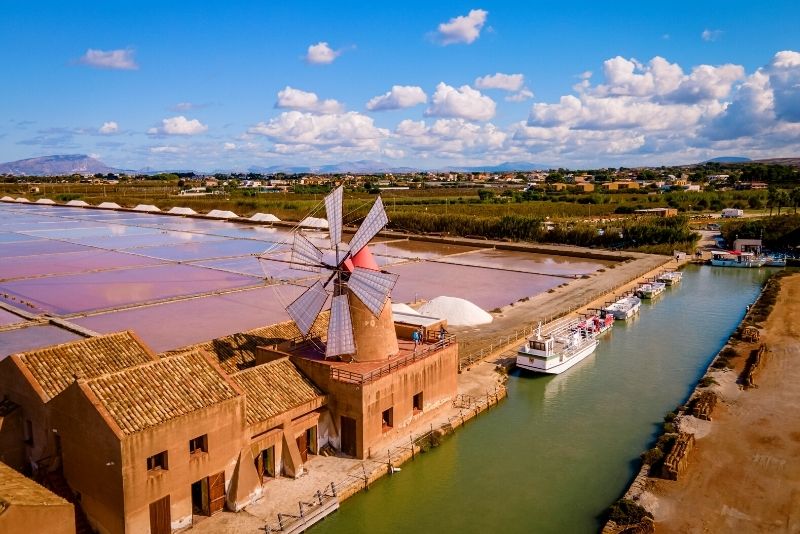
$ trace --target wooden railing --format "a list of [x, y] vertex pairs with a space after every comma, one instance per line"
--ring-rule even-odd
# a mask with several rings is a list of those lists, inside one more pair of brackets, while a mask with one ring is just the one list
[[378, 368], [366, 373], [359, 373], [343, 368], [332, 367], [330, 373], [331, 379], [360, 386], [369, 383], [394, 372], [401, 368], [405, 367], [426, 358], [432, 354], [439, 351], [455, 342], [455, 335], [447, 335], [432, 345], [422, 345], [418, 347], [416, 351], [403, 357], [390, 362]]

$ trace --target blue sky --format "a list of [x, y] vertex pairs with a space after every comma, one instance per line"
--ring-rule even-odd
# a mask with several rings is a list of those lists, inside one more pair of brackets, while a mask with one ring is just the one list
[[60, 153], [93, 153], [114, 167], [224, 169], [281, 164], [308, 165], [363, 159], [420, 167], [526, 161], [568, 166], [649, 165], [690, 162], [722, 154], [761, 157], [798, 155], [800, 128], [800, 3], [796, 2], [553, 2], [335, 2], [48, 2], [0, 1], [0, 66], [5, 74], [0, 102], [0, 161]]

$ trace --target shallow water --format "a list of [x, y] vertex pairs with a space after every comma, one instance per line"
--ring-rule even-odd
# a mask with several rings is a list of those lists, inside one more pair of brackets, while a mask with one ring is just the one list
[[683, 402], [713, 357], [742, 318], [746, 305], [754, 300], [767, 271], [688, 266], [682, 284], [670, 289], [655, 302], [644, 301], [639, 318], [628, 324], [619, 321], [592, 356], [563, 375], [545, 377], [529, 374], [513, 374], [508, 381], [509, 395], [505, 401], [456, 432], [438, 448], [403, 466], [401, 473], [375, 483], [369, 490], [346, 501], [338, 512], [312, 529], [311, 533], [482, 532], [596, 533], [602, 511], [622, 494], [638, 466], [637, 456], [650, 445], [664, 414]]

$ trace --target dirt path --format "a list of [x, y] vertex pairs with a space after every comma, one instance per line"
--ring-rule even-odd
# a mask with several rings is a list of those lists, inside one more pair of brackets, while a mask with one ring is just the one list
[[691, 455], [688, 469], [679, 482], [658, 480], [651, 489], [657, 500], [654, 507], [657, 531], [661, 533], [800, 533], [800, 319], [800, 273], [782, 280], [778, 301], [765, 325], [762, 341], [767, 344], [768, 352], [761, 369], [756, 375], [757, 388], [744, 391], [724, 387], [722, 401], [714, 412], [714, 418], [707, 435], [696, 434], [697, 444]]

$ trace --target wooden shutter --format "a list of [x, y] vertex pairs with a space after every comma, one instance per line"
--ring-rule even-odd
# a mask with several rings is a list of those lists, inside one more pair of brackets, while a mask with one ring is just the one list
[[225, 476], [224, 471], [208, 477], [209, 495], [209, 513], [212, 515], [223, 510], [225, 505]]

